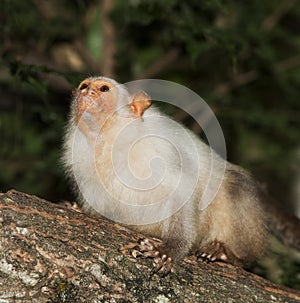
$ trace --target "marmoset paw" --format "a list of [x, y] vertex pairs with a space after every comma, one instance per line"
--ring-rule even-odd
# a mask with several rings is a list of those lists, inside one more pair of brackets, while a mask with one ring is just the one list
[[140, 257], [141, 258], [153, 258], [155, 265], [156, 263], [156, 268], [155, 273], [160, 273], [164, 276], [170, 272], [173, 264], [173, 260], [165, 254], [161, 254], [154, 241], [150, 240], [146, 238], [147, 239], [140, 239], [138, 243], [133, 249], [131, 253], [131, 255], [135, 257], [136, 258]]
[[135, 258], [141, 257], [139, 258], [155, 258], [156, 256], [157, 250], [154, 241], [150, 241], [149, 239], [141, 239], [136, 243], [131, 243], [122, 247], [121, 250], [125, 252], [127, 251], [126, 255], [130, 254]]
[[227, 261], [228, 259], [225, 247], [224, 247], [223, 243], [216, 241], [214, 241], [203, 246], [197, 255], [205, 260], [210, 261], [217, 261], [215, 260]]
[[172, 258], [164, 254], [162, 255], [161, 256], [159, 252], [157, 252], [157, 256], [154, 258], [154, 262], [155, 262], [157, 267], [156, 272], [160, 273], [164, 276], [171, 272], [173, 264], [174, 263]]

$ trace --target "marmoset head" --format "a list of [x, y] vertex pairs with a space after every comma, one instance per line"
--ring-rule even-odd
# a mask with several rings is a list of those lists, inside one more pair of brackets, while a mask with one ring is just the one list
[[120, 112], [130, 114], [130, 116], [141, 117], [146, 109], [151, 105], [151, 99], [145, 92], [139, 91], [131, 96], [124, 85], [119, 84], [114, 80], [104, 77], [91, 77], [82, 81], [79, 85], [74, 94], [73, 109], [76, 121], [78, 121], [83, 114], [108, 116]]

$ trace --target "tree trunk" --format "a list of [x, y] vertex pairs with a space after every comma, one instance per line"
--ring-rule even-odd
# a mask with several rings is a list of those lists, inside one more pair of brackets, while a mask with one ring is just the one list
[[154, 268], [151, 259], [136, 259], [126, 251], [128, 244], [137, 242], [142, 236], [106, 219], [93, 218], [70, 208], [50, 203], [42, 199], [12, 190], [6, 193], [0, 194], [0, 225], [1, 229], [0, 250], [0, 303], [17, 302], [57, 303], [62, 302], [206, 302], [242, 302], [247, 303], [256, 302], [300, 302], [300, 293], [296, 291], [273, 283], [240, 268], [223, 263], [206, 263], [199, 261], [194, 257], [188, 257], [174, 266], [175, 271], [164, 277], [153, 273]]

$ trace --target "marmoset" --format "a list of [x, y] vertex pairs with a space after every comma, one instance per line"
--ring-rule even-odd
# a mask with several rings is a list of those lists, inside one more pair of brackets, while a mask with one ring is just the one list
[[[203, 258], [211, 261], [220, 260], [245, 267], [249, 266], [264, 253], [267, 241], [267, 231], [264, 221], [264, 214], [260, 204], [260, 190], [250, 175], [241, 168], [228, 162], [216, 154], [199, 138], [189, 130], [180, 125], [182, 131], [178, 130], [178, 123], [173, 121], [151, 103], [151, 98], [145, 91], [138, 91], [132, 94], [122, 85], [111, 79], [104, 77], [91, 77], [82, 81], [74, 93], [65, 137], [63, 158], [64, 166], [76, 189], [79, 202], [85, 211], [96, 213], [125, 224], [146, 235], [161, 239], [161, 245], [156, 249], [149, 240], [142, 241], [141, 245], [148, 256], [152, 254], [162, 270], [169, 271], [173, 262], [181, 259], [189, 253], [194, 251]], [[205, 207], [201, 207], [201, 201], [209, 179], [221, 183], [214, 196]], [[212, 170], [211, 152], [214, 156], [215, 167], [225, 167], [224, 171], [220, 170]], [[186, 140], [182, 136], [189, 136]]]

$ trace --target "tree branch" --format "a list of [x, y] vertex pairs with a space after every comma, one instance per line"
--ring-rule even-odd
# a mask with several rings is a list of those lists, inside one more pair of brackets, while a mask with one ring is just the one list
[[[239, 87], [250, 83], [254, 81], [258, 78], [259, 78], [259, 74], [256, 70], [252, 70], [247, 72], [238, 74], [230, 81], [221, 83], [217, 85], [212, 93], [212, 98], [215, 99], [220, 99], [224, 97], [230, 92], [235, 89]], [[278, 72], [282, 72], [296, 67], [300, 64], [300, 55], [297, 55], [279, 62], [275, 64], [274, 63], [273, 70], [274, 70]]]
[[180, 53], [178, 48], [172, 48], [162, 55], [161, 58], [157, 59], [155, 63], [154, 63], [147, 69], [142, 73], [139, 75], [139, 79], [145, 79], [154, 78], [161, 72], [176, 61]]
[[102, 67], [102, 71], [105, 76], [114, 78], [115, 76], [114, 72], [115, 64], [115, 59], [114, 57], [116, 52], [115, 37], [115, 32], [114, 25], [110, 19], [110, 14], [113, 8], [114, 4], [114, 0], [100, 0], [99, 3], [100, 4], [102, 28], [103, 36], [103, 50], [102, 48], [103, 53], [101, 65]]
[[298, 1], [296, 0], [287, 0], [285, 1], [280, 1], [278, 6], [276, 10], [271, 15], [264, 19], [264, 20], [261, 25], [261, 29], [264, 31], [268, 31], [272, 29], [280, 20]]
[[[236, 88], [254, 81], [259, 77], [258, 72], [254, 70], [236, 75], [232, 81], [228, 82], [221, 83], [216, 86], [212, 95], [216, 99], [220, 99], [227, 95], [231, 91]], [[280, 20], [297, 2], [297, 0], [289, 0], [280, 2], [276, 10], [269, 16], [264, 19], [261, 25], [261, 30], [267, 32], [271, 30]], [[293, 67], [299, 64], [299, 55], [296, 56], [275, 64], [274, 68], [282, 71]], [[244, 60], [250, 57], [250, 50], [243, 50], [238, 56], [239, 58]]]
[[53, 204], [41, 199], [15, 191], [0, 194], [0, 220], [1, 224], [0, 235], [0, 301], [7, 303], [20, 302], [24, 303], [93, 302], [231, 302], [263, 303], [271, 301], [282, 302], [295, 302], [300, 300], [300, 292], [277, 285], [237, 267], [221, 263], [206, 263], [197, 261], [194, 257], [188, 257], [174, 266], [176, 271], [163, 278], [153, 272], [152, 260], [146, 259], [134, 259], [125, 248], [130, 243], [136, 243], [141, 236], [122, 226], [101, 218], [93, 218], [69, 208]]
[[[211, 94], [211, 98], [216, 100], [224, 98], [228, 94], [232, 91], [244, 85], [246, 85], [258, 79], [260, 75], [256, 70], [252, 70], [247, 72], [238, 74], [230, 81], [217, 84]], [[277, 72], [282, 72], [296, 67], [300, 65], [300, 55], [297, 55], [290, 58], [281, 61], [277, 63], [273, 66], [273, 70]], [[183, 121], [189, 117], [189, 114], [184, 111], [180, 110], [174, 115], [175, 121]], [[191, 127], [195, 133], [199, 135], [202, 131], [198, 124], [199, 123], [194, 122]], [[214, 112], [218, 111], [215, 107]]]
[[75, 40], [77, 41], [74, 41], [73, 46], [76, 50], [79, 55], [86, 65], [87, 69], [88, 69], [92, 72], [98, 74], [96, 75], [102, 74], [103, 70], [99, 65], [99, 63], [91, 56], [83, 42], [84, 41], [79, 40]]

